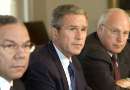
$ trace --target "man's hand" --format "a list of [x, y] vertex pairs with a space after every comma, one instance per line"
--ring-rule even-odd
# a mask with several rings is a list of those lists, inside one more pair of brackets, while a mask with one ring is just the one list
[[117, 81], [116, 84], [118, 86], [123, 87], [121, 88], [126, 88], [130, 89], [130, 78], [125, 78], [127, 79], [122, 79]]

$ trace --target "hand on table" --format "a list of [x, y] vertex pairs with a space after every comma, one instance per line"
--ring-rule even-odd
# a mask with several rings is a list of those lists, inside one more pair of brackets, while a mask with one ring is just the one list
[[121, 88], [126, 88], [130, 89], [130, 78], [125, 78], [127, 79], [122, 79], [117, 81], [116, 84], [118, 86], [123, 87]]

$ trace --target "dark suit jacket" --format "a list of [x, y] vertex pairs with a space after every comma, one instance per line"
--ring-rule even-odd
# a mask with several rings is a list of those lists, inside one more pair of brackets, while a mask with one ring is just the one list
[[[108, 54], [107, 51], [102, 45], [99, 40], [97, 36], [97, 34], [95, 31], [94, 33], [89, 35], [87, 38], [86, 43], [84, 49], [79, 56], [79, 58], [81, 61], [83, 68], [86, 79], [88, 82], [88, 83], [93, 90], [124, 90], [126, 89], [122, 89], [116, 86], [114, 80], [114, 76], [113, 69], [112, 65], [111, 58]], [[124, 50], [123, 51], [123, 52], [118, 55], [119, 65], [119, 66], [121, 73], [121, 77], [124, 78], [128, 77], [130, 74], [130, 44], [128, 43]]]
[[13, 89], [11, 90], [25, 90], [25, 88], [23, 82], [19, 79], [15, 80], [13, 82], [13, 88], [12, 86]]
[[[53, 42], [49, 42], [49, 44], [44, 47], [42, 47], [34, 52], [35, 53], [32, 53], [30, 60], [30, 64], [27, 72], [25, 76], [24, 77], [24, 81], [27, 88], [27, 90], [69, 90], [67, 80], [61, 63], [54, 47], [52, 43]], [[86, 84], [82, 71], [80, 64], [77, 59], [76, 61], [75, 59], [77, 58], [72, 58], [74, 65], [77, 71], [77, 79], [76, 77], [77, 83], [77, 90], [91, 90]]]

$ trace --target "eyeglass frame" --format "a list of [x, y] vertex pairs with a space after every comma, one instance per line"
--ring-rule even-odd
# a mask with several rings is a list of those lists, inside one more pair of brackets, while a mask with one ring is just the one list
[[130, 32], [129, 30], [129, 32], [125, 31], [127, 32], [122, 32], [122, 33], [118, 30], [120, 29], [112, 29], [114, 28], [107, 26], [109, 25], [103, 24], [101, 25], [105, 27], [108, 29], [109, 29], [109, 30], [112, 34], [117, 36], [121, 34], [123, 34], [124, 37], [128, 37]]
[[[30, 53], [34, 51], [35, 47], [35, 46], [32, 42], [28, 41], [23, 44], [21, 45], [16, 44], [18, 43], [12, 42], [10, 43], [12, 44], [6, 44], [8, 45], [4, 44], [0, 44], [0, 48], [1, 46], [4, 50], [8, 51], [10, 50], [12, 52], [16, 52], [19, 47], [22, 47], [20, 48], [24, 49], [25, 52], [29, 52]], [[6, 49], [7, 49], [8, 50], [6, 50]]]

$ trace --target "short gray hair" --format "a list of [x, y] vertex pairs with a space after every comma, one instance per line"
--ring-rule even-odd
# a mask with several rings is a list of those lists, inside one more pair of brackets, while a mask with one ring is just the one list
[[[114, 12], [121, 12], [127, 15], [125, 16], [128, 16], [129, 19], [129, 17], [128, 13], [123, 10], [124, 9], [116, 8], [113, 8], [106, 10], [101, 16], [99, 19], [97, 26], [98, 29], [100, 25], [104, 24], [107, 20], [107, 19], [109, 16], [110, 15]], [[129, 21], [130, 23], [130, 18]]]
[[85, 10], [73, 4], [64, 4], [66, 5], [61, 5], [54, 9], [52, 14], [52, 18], [51, 25], [57, 29], [59, 29], [62, 25], [62, 18], [67, 14], [72, 14], [85, 15], [86, 17], [86, 19], [88, 19], [87, 12], [86, 14]]
[[20, 21], [15, 17], [10, 15], [0, 15], [0, 25], [1, 25], [11, 24], [16, 23]]

